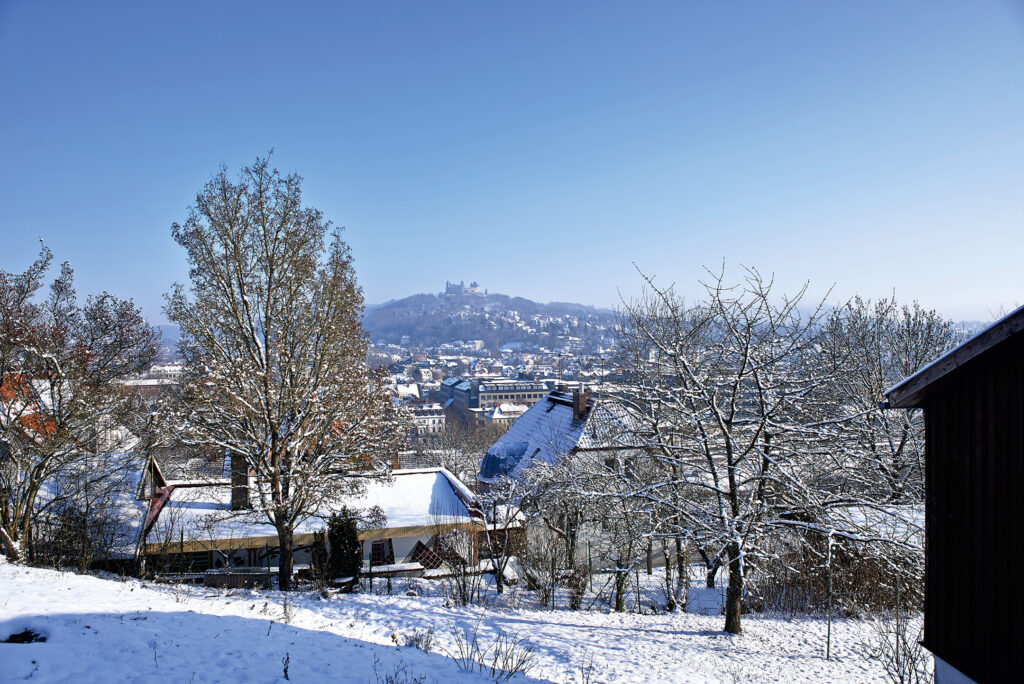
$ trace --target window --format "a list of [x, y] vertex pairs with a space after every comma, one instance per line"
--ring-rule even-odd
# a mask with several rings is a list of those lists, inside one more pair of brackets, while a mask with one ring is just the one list
[[371, 565], [376, 566], [392, 564], [395, 562], [392, 540], [389, 538], [382, 540], [376, 540], [372, 542], [371, 549]]

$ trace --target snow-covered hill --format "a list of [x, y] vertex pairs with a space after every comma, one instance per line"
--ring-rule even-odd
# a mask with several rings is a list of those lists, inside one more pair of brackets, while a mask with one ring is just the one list
[[[23, 644], [0, 643], [0, 680], [43, 682], [110, 682], [133, 681], [193, 682], [283, 682], [286, 661], [291, 682], [410, 682], [489, 681], [493, 678], [464, 672], [441, 650], [455, 647], [451, 629], [464, 632], [477, 626], [482, 642], [489, 643], [498, 632], [520, 636], [534, 651], [536, 664], [529, 679], [519, 675], [513, 681], [605, 682], [808, 681], [885, 681], [880, 666], [862, 657], [860, 646], [873, 634], [867, 624], [845, 619], [833, 623], [833, 659], [824, 660], [825, 621], [745, 617], [743, 636], [723, 635], [721, 616], [688, 614], [644, 615], [578, 611], [460, 609], [447, 607], [442, 596], [404, 596], [410, 588], [436, 594], [439, 586], [414, 580], [395, 580], [393, 596], [345, 595], [325, 599], [313, 592], [292, 594], [286, 609], [282, 593], [158, 585], [131, 579], [104, 578], [8, 565], [0, 557], [0, 641], [28, 629], [46, 637], [46, 642]], [[434, 628], [434, 647], [429, 654], [406, 644], [414, 634]]]

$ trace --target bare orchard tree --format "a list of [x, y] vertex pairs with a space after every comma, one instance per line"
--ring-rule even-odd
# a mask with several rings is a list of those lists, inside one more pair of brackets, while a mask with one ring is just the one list
[[508, 429], [508, 424], [494, 423], [481, 427], [472, 425], [456, 417], [445, 421], [444, 429], [435, 435], [428, 448], [438, 465], [447, 469], [463, 482], [475, 486], [481, 460], [487, 451]]
[[522, 511], [524, 499], [528, 500], [530, 492], [517, 478], [501, 477], [489, 483], [485, 490], [476, 495], [484, 514], [486, 523], [484, 535], [486, 557], [494, 574], [496, 591], [500, 594], [504, 592], [506, 572], [512, 559], [521, 553], [525, 545], [525, 517]]
[[[786, 521], [792, 525], [803, 523], [804, 556], [822, 555], [820, 548], [832, 549], [835, 541], [844, 549], [857, 548], [857, 553], [844, 561], [851, 577], [872, 577], [871, 588], [884, 594], [902, 584], [904, 597], [913, 604], [923, 593], [924, 424], [920, 411], [884, 411], [880, 406], [885, 390], [959, 344], [963, 334], [935, 312], [922, 309], [918, 304], [900, 306], [893, 297], [871, 302], [856, 298], [831, 313], [819, 339], [821, 361], [834, 370], [819, 409], [826, 438], [819, 443], [819, 458], [805, 464], [803, 474], [808, 502], [802, 517]], [[825, 554], [821, 563], [832, 573], [832, 554]]]
[[818, 416], [818, 395], [830, 377], [817, 359], [822, 305], [806, 307], [803, 303], [806, 287], [790, 298], [774, 291], [772, 281], [749, 268], [740, 284], [729, 286], [721, 275], [710, 274], [703, 284], [704, 300], [689, 305], [671, 287], [661, 288], [646, 276], [647, 290], [640, 300], [626, 304], [621, 316], [624, 362], [634, 377], [634, 390], [621, 398], [664, 474], [634, 495], [648, 497], [665, 511], [680, 534], [698, 535], [709, 548], [719, 548], [728, 574], [725, 631], [740, 634], [746, 555], [754, 553], [770, 528], [800, 508], [806, 499], [802, 468], [820, 446], [822, 428]]
[[843, 486], [882, 504], [919, 504], [924, 502], [924, 426], [920, 410], [884, 411], [879, 407], [886, 390], [959, 344], [964, 335], [951, 323], [934, 311], [922, 309], [918, 303], [900, 306], [893, 297], [871, 302], [858, 297], [830, 315], [822, 340], [824, 352], [833, 356], [842, 373], [837, 374], [834, 385], [835, 403], [845, 408], [847, 417], [842, 426], [843, 465], [838, 471], [848, 476]]
[[[74, 498], [78, 488], [98, 488], [109, 473], [105, 468], [92, 468], [95, 452], [122, 451], [131, 435], [120, 429], [135, 406], [120, 382], [148, 368], [156, 355], [158, 334], [146, 324], [134, 303], [105, 294], [89, 297], [83, 305], [77, 301], [71, 267], [65, 262], [45, 298], [37, 297], [52, 261], [52, 253], [44, 247], [36, 261], [23, 273], [0, 272], [0, 540], [9, 559], [22, 560], [36, 514]], [[59, 476], [63, 476], [59, 495], [45, 491]]]
[[523, 472], [524, 487], [530, 494], [523, 499], [523, 506], [528, 516], [535, 520], [539, 520], [561, 546], [559, 560], [561, 566], [570, 571], [576, 566], [581, 539], [586, 523], [591, 519], [593, 499], [576, 484], [580, 474], [576, 466], [576, 459], [573, 454], [560, 454], [552, 464], [533, 464]]
[[281, 175], [265, 157], [243, 169], [237, 182], [230, 181], [224, 168], [201, 190], [184, 223], [172, 226], [173, 238], [185, 249], [190, 265], [190, 288], [177, 284], [167, 298], [166, 314], [182, 328], [180, 351], [186, 367], [179, 413], [181, 430], [193, 444], [218, 448], [228, 457], [243, 462], [256, 485], [248, 504], [276, 526], [280, 547], [279, 584], [286, 591], [291, 585], [294, 529], [307, 517], [325, 509], [328, 502], [358, 487], [359, 478], [343, 478], [344, 473], [386, 474], [390, 456], [402, 441], [401, 427], [381, 375], [366, 367], [367, 340], [359, 322], [364, 305], [348, 246], [317, 209], [302, 206], [299, 175]]
[[[615, 612], [625, 611], [625, 599], [631, 574], [643, 561], [649, 543], [658, 532], [658, 515], [661, 511], [655, 500], [642, 495], [658, 475], [653, 467], [654, 463], [635, 450], [622, 449], [602, 452], [580, 452], [575, 455], [576, 476], [573, 485], [579, 498], [590, 501], [587, 510], [595, 549], [612, 573], [614, 594], [613, 605]], [[637, 607], [639, 608], [642, 593], [637, 585]]]

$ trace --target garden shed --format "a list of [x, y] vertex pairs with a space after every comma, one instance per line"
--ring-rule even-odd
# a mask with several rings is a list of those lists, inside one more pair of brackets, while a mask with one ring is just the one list
[[926, 439], [926, 574], [924, 644], [935, 656], [935, 682], [1010, 681], [1020, 676], [1019, 650], [1024, 641], [1024, 595], [1018, 585], [1024, 560], [1024, 444], [1024, 308], [1023, 306], [886, 392], [887, 408], [923, 408]]

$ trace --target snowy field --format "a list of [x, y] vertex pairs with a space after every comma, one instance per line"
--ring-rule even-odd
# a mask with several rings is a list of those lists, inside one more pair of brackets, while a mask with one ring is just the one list
[[[524, 597], [519, 608], [447, 608], [436, 581], [394, 580], [391, 595], [333, 595], [326, 599], [315, 592], [293, 593], [285, 604], [282, 593], [167, 585], [12, 566], [0, 558], [0, 641], [28, 629], [46, 637], [46, 642], [24, 644], [0, 643], [0, 677], [1, 681], [64, 682], [162, 681], [167, 682], [283, 682], [287, 663], [290, 682], [403, 682], [492, 681], [493, 677], [465, 672], [443, 652], [456, 650], [452, 629], [463, 633], [477, 628], [481, 642], [488, 645], [499, 632], [520, 637], [535, 653], [530, 677], [516, 676], [512, 681], [595, 682], [885, 682], [881, 667], [862, 656], [862, 645], [874, 636], [868, 623], [837, 619], [832, 626], [832, 661], [824, 659], [826, 621], [819, 619], [788, 619], [745, 616], [743, 636], [724, 635], [721, 615], [679, 614], [617, 614], [604, 611], [539, 610]], [[407, 644], [413, 634], [434, 627], [430, 654]], [[710, 604], [707, 590], [694, 590], [690, 600]]]

